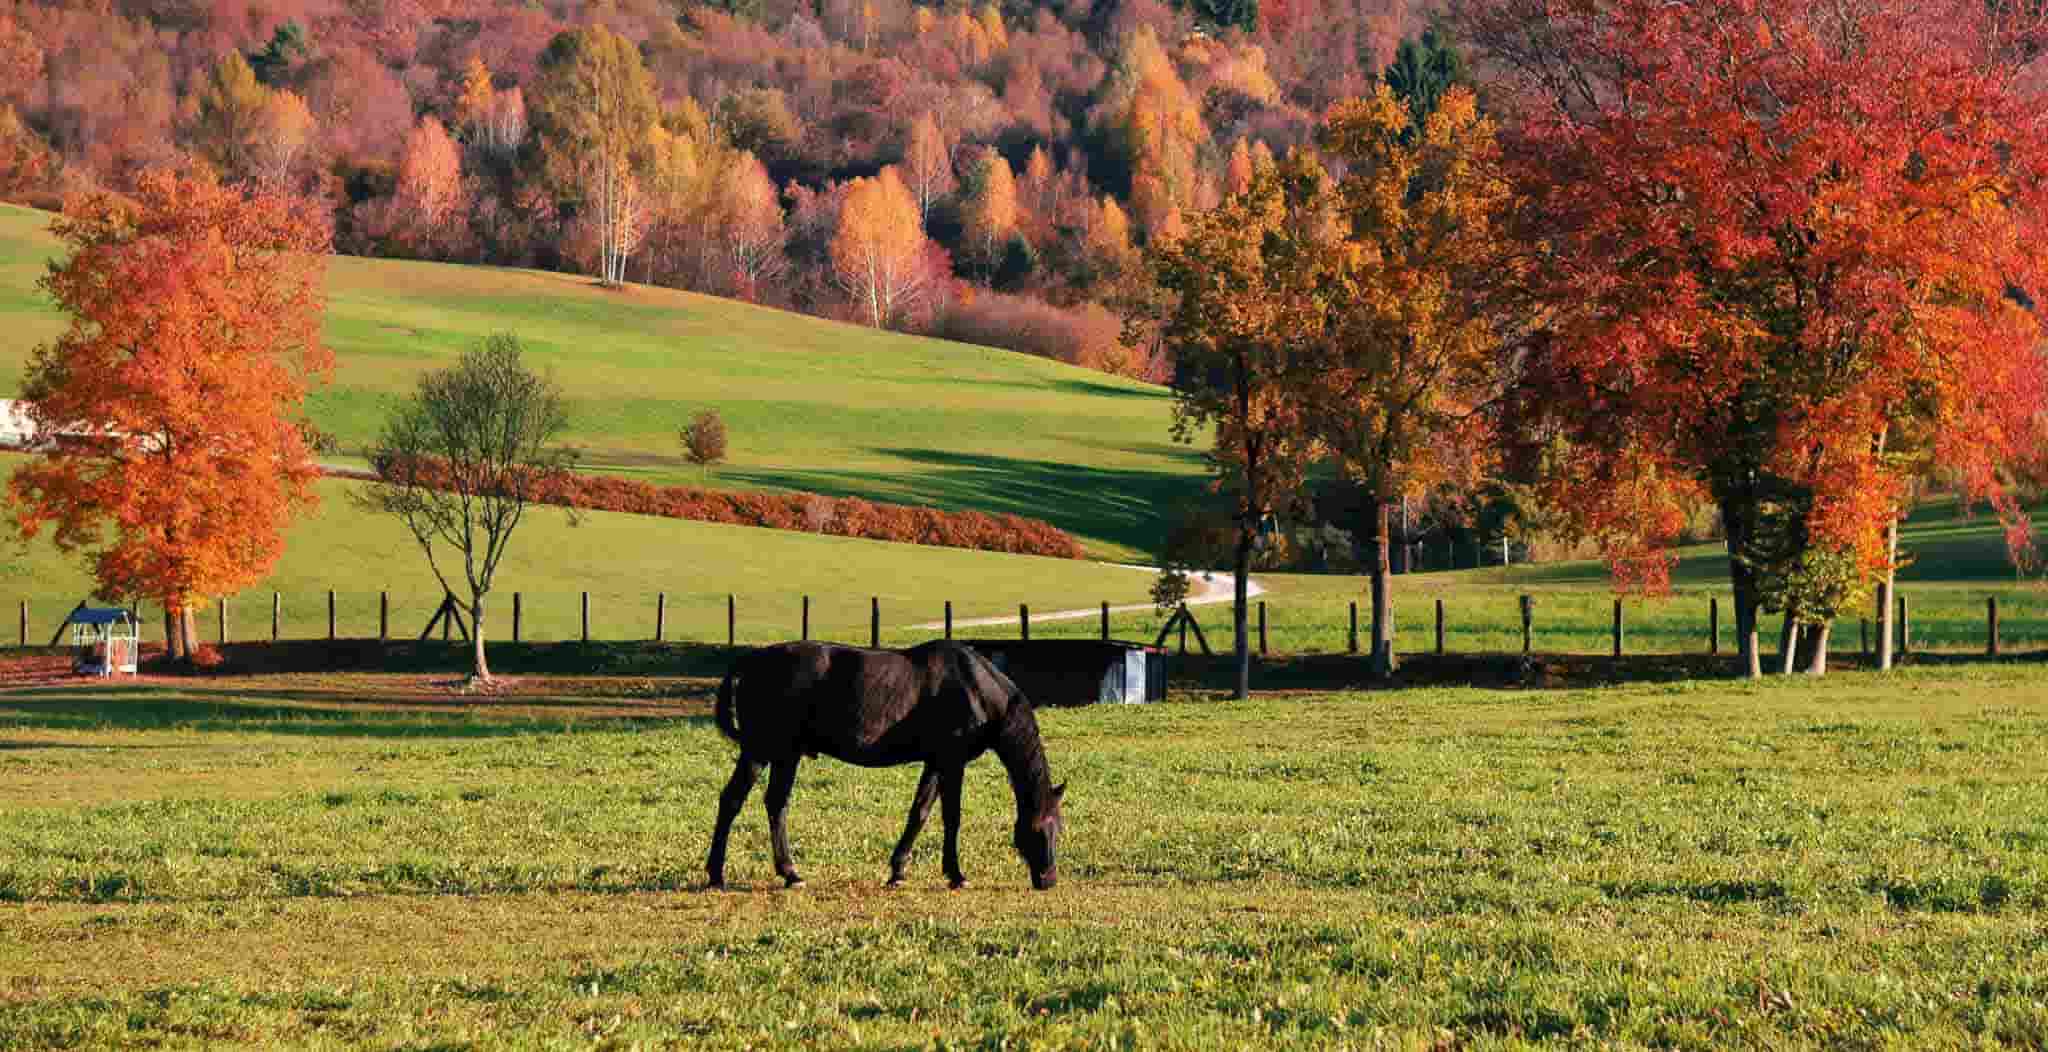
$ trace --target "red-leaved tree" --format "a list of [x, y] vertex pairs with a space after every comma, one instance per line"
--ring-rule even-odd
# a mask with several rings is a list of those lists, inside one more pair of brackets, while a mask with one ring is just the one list
[[[1712, 500], [1726, 527], [1741, 653], [1748, 675], [1759, 675], [1758, 609], [1781, 608], [1815, 629], [1824, 656], [1826, 619], [1893, 565], [1886, 537], [1900, 514], [1907, 475], [1932, 463], [1952, 470], [2009, 518], [2020, 514], [2001, 481], [2013, 464], [2035, 452], [2048, 393], [2033, 298], [2042, 292], [2040, 221], [2048, 153], [2043, 108], [2015, 87], [2019, 71], [2041, 42], [2038, 6], [1963, 0], [1457, 0], [1453, 12], [1466, 38], [1509, 75], [1496, 97], [1523, 118], [1512, 146], [1542, 227], [1532, 232], [1549, 266], [1535, 293], [1552, 312], [1527, 351], [1525, 401], [1552, 454], [1548, 495], [1606, 547], [1627, 582], [1657, 588], [1669, 567], [1661, 551], [1689, 501]], [[1847, 578], [1846, 588], [1804, 588], [1800, 576]], [[1925, 456], [1915, 463], [1896, 456], [1907, 439]]]
[[48, 529], [60, 550], [85, 553], [101, 596], [123, 600], [154, 598], [164, 605], [172, 657], [190, 653], [194, 607], [262, 579], [282, 552], [284, 531], [295, 513], [313, 501], [317, 469], [301, 433], [299, 410], [309, 385], [331, 370], [331, 355], [320, 342], [321, 280], [330, 233], [301, 202], [287, 196], [225, 188], [209, 176], [158, 170], [143, 174], [130, 198], [100, 193], [75, 199], [52, 226], [71, 254], [51, 267], [41, 285], [73, 320], [62, 337], [35, 350], [23, 388], [29, 413], [47, 448], [8, 482], [17, 526], [26, 538]]

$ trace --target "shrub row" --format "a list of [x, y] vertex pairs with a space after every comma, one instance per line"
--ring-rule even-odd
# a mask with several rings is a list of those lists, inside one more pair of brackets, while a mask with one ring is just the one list
[[[538, 503], [586, 509], [936, 546], [1079, 559], [1083, 548], [1071, 535], [1042, 520], [1007, 514], [941, 510], [806, 493], [775, 494], [714, 491], [684, 486], [663, 486], [613, 477], [557, 472], [540, 479], [531, 498]], [[445, 483], [445, 468], [435, 464], [419, 472], [420, 480], [431, 487]], [[387, 464], [377, 464], [377, 477], [388, 477]]]

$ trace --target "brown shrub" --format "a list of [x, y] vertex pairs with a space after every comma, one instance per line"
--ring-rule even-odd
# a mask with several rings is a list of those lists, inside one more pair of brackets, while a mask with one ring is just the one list
[[[1072, 536], [1042, 520], [1010, 515], [993, 516], [977, 511], [946, 512], [935, 508], [876, 503], [853, 497], [835, 499], [812, 493], [775, 494], [711, 491], [685, 486], [662, 487], [635, 480], [563, 472], [543, 477], [534, 488], [533, 501], [541, 504], [785, 530], [802, 530], [858, 538], [1079, 559], [1083, 549]], [[446, 468], [434, 463], [417, 472], [422, 481], [429, 486], [446, 484]], [[391, 464], [373, 464], [380, 477], [386, 477]]]

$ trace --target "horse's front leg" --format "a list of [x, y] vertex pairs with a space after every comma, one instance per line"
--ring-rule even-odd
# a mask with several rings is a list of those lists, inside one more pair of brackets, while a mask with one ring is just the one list
[[720, 797], [719, 809], [707, 866], [708, 886], [713, 889], [723, 888], [725, 863], [729, 836], [732, 824], [743, 806], [758, 776], [760, 765], [743, 752], [736, 762], [735, 769]]
[[776, 871], [791, 888], [802, 886], [804, 882], [794, 867], [788, 841], [785, 817], [799, 761], [796, 756], [774, 761], [765, 797]]
[[955, 766], [942, 770], [939, 779], [944, 835], [943, 866], [951, 888], [957, 890], [965, 887], [967, 882], [959, 864], [958, 839], [961, 822], [961, 808], [964, 777], [964, 767]]
[[890, 858], [891, 872], [889, 886], [899, 886], [905, 881], [905, 870], [910, 860], [914, 843], [938, 794], [940, 778], [937, 767], [929, 762], [925, 767], [916, 791], [904, 831]]

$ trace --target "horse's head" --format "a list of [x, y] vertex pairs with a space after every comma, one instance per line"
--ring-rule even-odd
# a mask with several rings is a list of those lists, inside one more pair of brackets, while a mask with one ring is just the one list
[[1015, 846], [1027, 865], [1034, 889], [1042, 891], [1053, 888], [1057, 881], [1056, 854], [1061, 825], [1061, 804], [1066, 786], [1062, 784], [1052, 789], [1045, 802], [1035, 815], [1020, 815], [1014, 837]]

